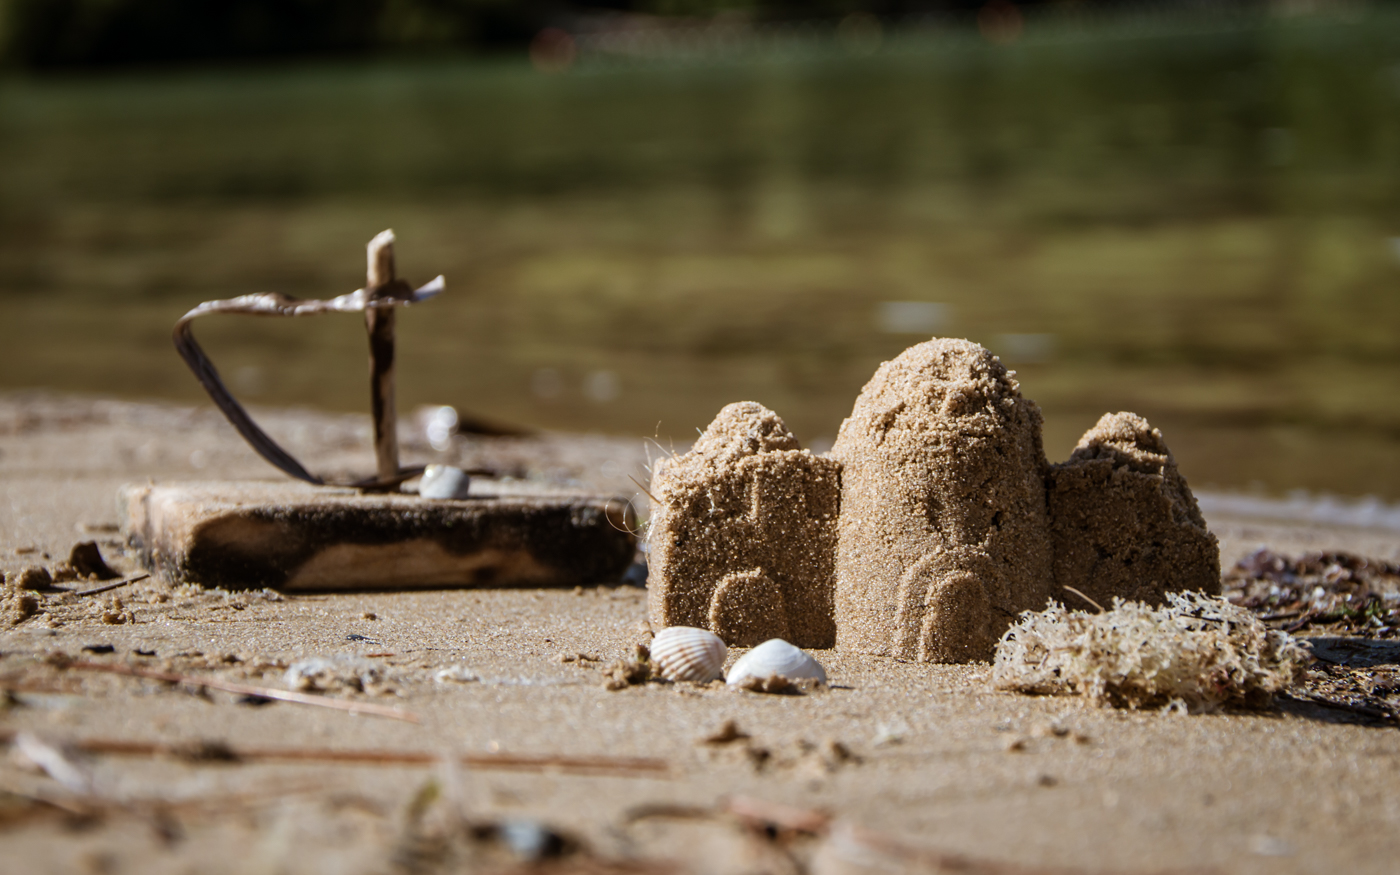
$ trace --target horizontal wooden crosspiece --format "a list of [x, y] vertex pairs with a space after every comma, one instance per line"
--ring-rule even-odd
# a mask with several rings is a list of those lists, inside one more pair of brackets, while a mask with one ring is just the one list
[[365, 288], [329, 300], [297, 299], [277, 293], [261, 293], [203, 303], [185, 314], [176, 324], [172, 335], [177, 350], [216, 405], [235, 428], [264, 459], [292, 477], [318, 485], [331, 485], [327, 480], [311, 473], [255, 423], [227, 388], [214, 365], [192, 335], [192, 320], [215, 312], [263, 316], [302, 316], [335, 313], [363, 312], [369, 337], [372, 411], [375, 430], [376, 476], [346, 485], [368, 490], [389, 489], [422, 472], [422, 467], [401, 468], [398, 461], [394, 380], [394, 308], [424, 301], [444, 291], [445, 283], [443, 275], [416, 289], [395, 275], [393, 231], [385, 230], [367, 244], [367, 282]]

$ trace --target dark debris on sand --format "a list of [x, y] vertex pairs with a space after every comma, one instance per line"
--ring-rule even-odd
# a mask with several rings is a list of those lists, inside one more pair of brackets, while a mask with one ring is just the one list
[[1262, 548], [1242, 559], [1223, 576], [1223, 595], [1232, 602], [1255, 611], [1269, 626], [1306, 636], [1316, 660], [1291, 698], [1330, 710], [1343, 720], [1371, 725], [1400, 726], [1400, 564], [1337, 551], [1307, 553], [1294, 558]]
[[1400, 638], [1400, 565], [1341, 552], [1317, 552], [1305, 554], [1295, 559], [1263, 548], [1243, 558], [1223, 576], [1223, 595], [1231, 602], [1254, 610], [1272, 626], [1291, 632], [1326, 633], [1380, 639]]

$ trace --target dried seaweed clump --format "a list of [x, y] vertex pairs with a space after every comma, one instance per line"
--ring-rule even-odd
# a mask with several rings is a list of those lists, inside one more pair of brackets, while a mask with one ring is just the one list
[[1027, 612], [1001, 639], [994, 659], [993, 682], [997, 688], [1035, 694], [1079, 694], [1097, 703], [1130, 708], [1156, 707], [1182, 701], [1191, 711], [1212, 710], [1224, 704], [1266, 707], [1275, 695], [1299, 681], [1312, 656], [1307, 647], [1283, 632], [1269, 629], [1248, 610], [1200, 593], [1166, 593], [1167, 605], [1157, 608], [1115, 598], [1113, 610], [1097, 614], [1069, 611], [1054, 602], [1043, 612]]

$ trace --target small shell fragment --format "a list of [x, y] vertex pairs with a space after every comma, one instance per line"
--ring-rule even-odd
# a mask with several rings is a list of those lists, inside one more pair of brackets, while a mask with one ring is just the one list
[[782, 639], [770, 639], [754, 648], [738, 660], [730, 670], [727, 677], [727, 684], [737, 686], [750, 679], [762, 681], [772, 677], [780, 677], [789, 681], [810, 680], [826, 683], [827, 677], [823, 667], [807, 653]]
[[460, 468], [443, 465], [428, 465], [422, 476], [419, 487], [419, 495], [424, 498], [437, 499], [464, 499], [468, 497], [470, 484], [470, 476]]
[[727, 647], [719, 637], [706, 630], [692, 627], [677, 626], [664, 629], [655, 636], [650, 646], [651, 658], [657, 673], [667, 680], [706, 683], [721, 677], [723, 664], [727, 655]]

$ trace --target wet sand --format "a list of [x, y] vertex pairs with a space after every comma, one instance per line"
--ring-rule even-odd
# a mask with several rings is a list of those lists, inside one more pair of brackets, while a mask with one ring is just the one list
[[[473, 849], [430, 841], [451, 831], [450, 810], [477, 821], [534, 820], [573, 835], [589, 849], [530, 871], [794, 872], [951, 871], [955, 856], [981, 872], [1389, 872], [1400, 855], [1400, 732], [1359, 724], [1347, 712], [1294, 703], [1268, 711], [1189, 716], [1115, 711], [994, 691], [987, 665], [935, 666], [816, 650], [832, 680], [830, 692], [778, 697], [711, 687], [651, 684], [607, 692], [602, 669], [646, 639], [646, 590], [622, 585], [577, 590], [494, 590], [314, 595], [205, 592], [144, 580], [116, 591], [136, 622], [107, 624], [108, 596], [44, 595], [40, 615], [0, 633], [0, 681], [10, 691], [0, 728], [49, 740], [148, 742], [186, 750], [195, 742], [219, 742], [234, 748], [369, 749], [401, 753], [649, 756], [666, 762], [667, 774], [605, 774], [255, 759], [232, 763], [177, 756], [89, 756], [89, 789], [72, 791], [12, 758], [0, 762], [0, 854], [27, 872], [439, 872]], [[212, 410], [37, 395], [0, 395], [0, 566], [7, 570], [64, 559], [76, 541], [96, 540], [116, 570], [132, 569], [114, 531], [116, 489], [125, 482], [274, 477]], [[466, 439], [455, 452], [466, 465], [631, 495], [645, 477], [646, 449], [640, 440], [550, 435], [532, 438]], [[233, 694], [75, 669], [56, 657], [207, 676], [283, 690], [286, 667], [313, 656], [375, 671], [364, 692], [331, 688], [327, 696], [411, 710], [420, 724], [289, 703], [250, 705]], [[1400, 560], [1400, 535], [1387, 529], [1332, 526], [1226, 513], [1229, 503], [1202, 501], [1226, 567], [1260, 545], [1285, 553], [1324, 548]], [[367, 468], [373, 456], [364, 419], [282, 410], [256, 412], [274, 435], [318, 472]], [[829, 813], [841, 827], [829, 837], [797, 835], [787, 845], [742, 828], [740, 817], [706, 815], [736, 795]], [[873, 830], [925, 855], [879, 853], [847, 828]], [[413, 828], [413, 800], [434, 780], [442, 794]], [[729, 719], [751, 737], [722, 744], [702, 743]], [[436, 458], [408, 435], [406, 461]], [[1372, 656], [1394, 663], [1396, 646], [1373, 643]], [[455, 665], [468, 681], [436, 680]]]

